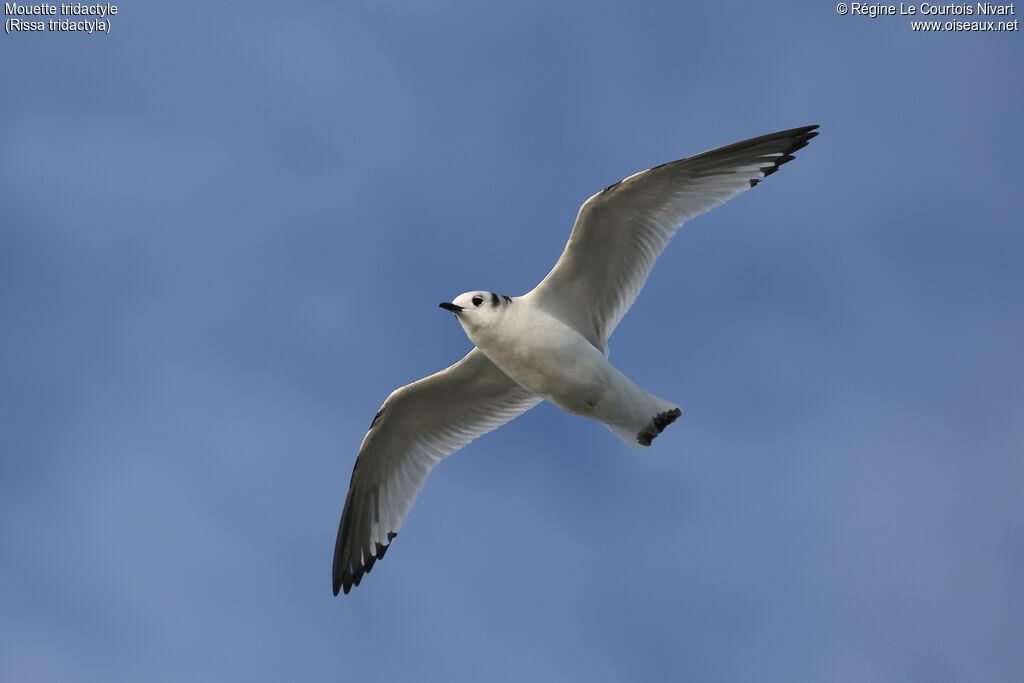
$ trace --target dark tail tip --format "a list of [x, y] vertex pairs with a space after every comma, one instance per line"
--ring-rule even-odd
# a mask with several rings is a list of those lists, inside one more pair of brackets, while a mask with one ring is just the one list
[[673, 409], [661, 412], [652, 419], [651, 429], [637, 433], [637, 442], [644, 446], [650, 446], [655, 438], [661, 433], [681, 415], [681, 411], [678, 407]]

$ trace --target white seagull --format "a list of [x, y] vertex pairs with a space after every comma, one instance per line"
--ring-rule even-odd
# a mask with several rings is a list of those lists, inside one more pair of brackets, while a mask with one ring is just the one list
[[376, 414], [364, 438], [355, 463], [337, 535], [333, 565], [333, 593], [349, 592], [385, 553], [407, 515], [432, 468], [448, 455], [547, 399], [567, 412], [601, 421], [633, 448], [645, 447], [681, 414], [680, 408], [639, 388], [607, 361], [607, 340], [640, 292], [658, 256], [680, 225], [757, 185], [818, 134], [814, 125], [768, 134], [645, 170], [606, 188], [583, 203], [564, 252], [548, 275], [531, 291], [516, 298], [485, 291], [466, 292], [440, 306], [454, 314], [475, 346], [465, 357], [447, 369], [393, 391]]

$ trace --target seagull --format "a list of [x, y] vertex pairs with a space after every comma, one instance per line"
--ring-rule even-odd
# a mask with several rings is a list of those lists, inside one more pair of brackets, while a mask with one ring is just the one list
[[608, 339], [642, 289], [656, 260], [681, 224], [752, 188], [789, 161], [818, 134], [816, 124], [764, 135], [651, 168], [630, 176], [593, 195], [581, 206], [565, 249], [549, 274], [531, 292], [514, 297], [487, 291], [466, 292], [439, 306], [453, 314], [475, 346], [464, 358], [448, 368], [395, 390], [378, 410], [358, 451], [337, 534], [332, 575], [333, 593], [349, 593], [386, 553], [433, 467], [450, 454], [546, 400], [569, 413], [601, 421], [632, 448], [645, 448], [682, 414], [679, 407], [638, 387], [608, 361]]

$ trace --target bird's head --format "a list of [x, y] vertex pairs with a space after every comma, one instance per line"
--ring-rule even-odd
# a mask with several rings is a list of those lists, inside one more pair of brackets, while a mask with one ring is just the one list
[[512, 303], [512, 298], [487, 291], [473, 291], [460, 294], [451, 303], [443, 302], [438, 306], [452, 312], [467, 331], [485, 328], [495, 323], [502, 315], [508, 305]]

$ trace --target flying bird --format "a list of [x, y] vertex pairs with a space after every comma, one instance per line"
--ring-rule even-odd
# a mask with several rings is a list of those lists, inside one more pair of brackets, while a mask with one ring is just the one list
[[377, 412], [359, 448], [337, 534], [332, 579], [334, 594], [350, 592], [385, 554], [433, 467], [454, 451], [546, 400], [570, 413], [602, 422], [631, 447], [645, 448], [681, 414], [679, 407], [638, 387], [607, 360], [607, 340], [639, 294], [655, 262], [677, 229], [686, 221], [754, 187], [786, 163], [817, 134], [815, 125], [772, 133], [657, 166], [628, 177], [592, 196], [581, 206], [566, 247], [550, 273], [531, 292], [515, 297], [484, 291], [466, 292], [439, 306], [453, 314], [475, 346], [464, 358], [446, 369], [393, 391]]

